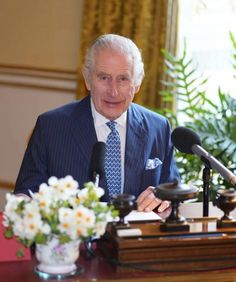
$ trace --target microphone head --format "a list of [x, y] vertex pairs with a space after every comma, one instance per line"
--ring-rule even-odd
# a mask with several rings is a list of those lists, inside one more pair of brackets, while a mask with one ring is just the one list
[[171, 135], [171, 139], [173, 144], [180, 152], [190, 154], [194, 154], [194, 152], [192, 150], [192, 146], [195, 145], [201, 145], [201, 141], [199, 136], [193, 131], [190, 129], [185, 127], [179, 126], [174, 129]]
[[104, 168], [105, 150], [105, 143], [103, 142], [98, 142], [94, 144], [92, 153], [90, 161], [89, 171], [89, 175], [92, 181], [95, 179], [93, 179], [95, 174], [99, 174], [100, 180], [103, 176], [104, 172]]

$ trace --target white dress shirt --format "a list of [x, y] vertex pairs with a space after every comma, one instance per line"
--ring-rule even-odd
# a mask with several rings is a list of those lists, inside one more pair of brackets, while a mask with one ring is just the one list
[[[117, 127], [116, 127], [118, 131], [120, 136], [121, 146], [121, 193], [123, 193], [124, 185], [124, 171], [125, 151], [126, 131], [127, 115], [127, 111], [125, 111], [120, 117], [115, 120], [117, 123]], [[97, 137], [98, 141], [105, 142], [105, 144], [108, 136], [108, 135], [111, 131], [107, 125], [106, 124], [109, 120], [96, 111], [93, 101], [90, 98], [91, 104], [91, 108]]]

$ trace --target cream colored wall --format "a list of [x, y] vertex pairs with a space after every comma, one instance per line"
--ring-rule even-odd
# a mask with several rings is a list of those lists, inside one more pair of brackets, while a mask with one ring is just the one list
[[75, 70], [77, 67], [78, 58], [79, 38], [82, 7], [82, 0], [0, 0], [0, 64], [9, 64], [58, 69], [64, 69]]
[[54, 91], [43, 89], [37, 89], [25, 87], [20, 89], [8, 86], [0, 86], [0, 99], [1, 103], [0, 108], [0, 126], [1, 132], [0, 145], [0, 180], [8, 182], [14, 183], [22, 160], [24, 151], [27, 145], [28, 140], [39, 114], [64, 104], [72, 102], [74, 100], [74, 96], [73, 92], [69, 93], [66, 90], [62, 91]]
[[[48, 110], [70, 102], [75, 99], [77, 83], [77, 70], [81, 20], [83, 0], [0, 0], [0, 121], [0, 210], [2, 210], [6, 191], [11, 191], [17, 176], [26, 145], [27, 139], [34, 126], [36, 119], [39, 114]], [[10, 69], [5, 67], [10, 65]]]

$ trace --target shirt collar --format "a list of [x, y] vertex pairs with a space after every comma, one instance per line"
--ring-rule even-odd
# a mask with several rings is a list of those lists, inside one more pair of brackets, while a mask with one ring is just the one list
[[[91, 104], [91, 109], [94, 122], [95, 128], [98, 127], [99, 127], [107, 123], [109, 120], [102, 115], [100, 113], [96, 111], [92, 98], [90, 98]], [[119, 126], [126, 128], [127, 115], [127, 111], [125, 111], [122, 115], [115, 120]]]

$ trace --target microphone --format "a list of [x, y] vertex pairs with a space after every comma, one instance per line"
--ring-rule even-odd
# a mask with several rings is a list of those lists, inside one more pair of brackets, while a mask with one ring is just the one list
[[216, 170], [223, 178], [229, 182], [234, 185], [236, 185], [236, 175], [235, 175], [203, 148], [201, 147], [201, 143], [200, 138], [197, 134], [190, 129], [185, 127], [179, 126], [174, 129], [171, 135], [171, 139], [173, 144], [180, 152], [190, 154], [195, 154], [200, 157], [203, 161], [207, 160], [207, 163], [211, 165], [210, 166], [211, 168]]
[[98, 142], [94, 144], [92, 153], [90, 161], [89, 172], [89, 176], [91, 180], [91, 182], [92, 180], [97, 188], [99, 184], [99, 180], [103, 177], [104, 173], [104, 168], [105, 150], [105, 143], [103, 142]]

